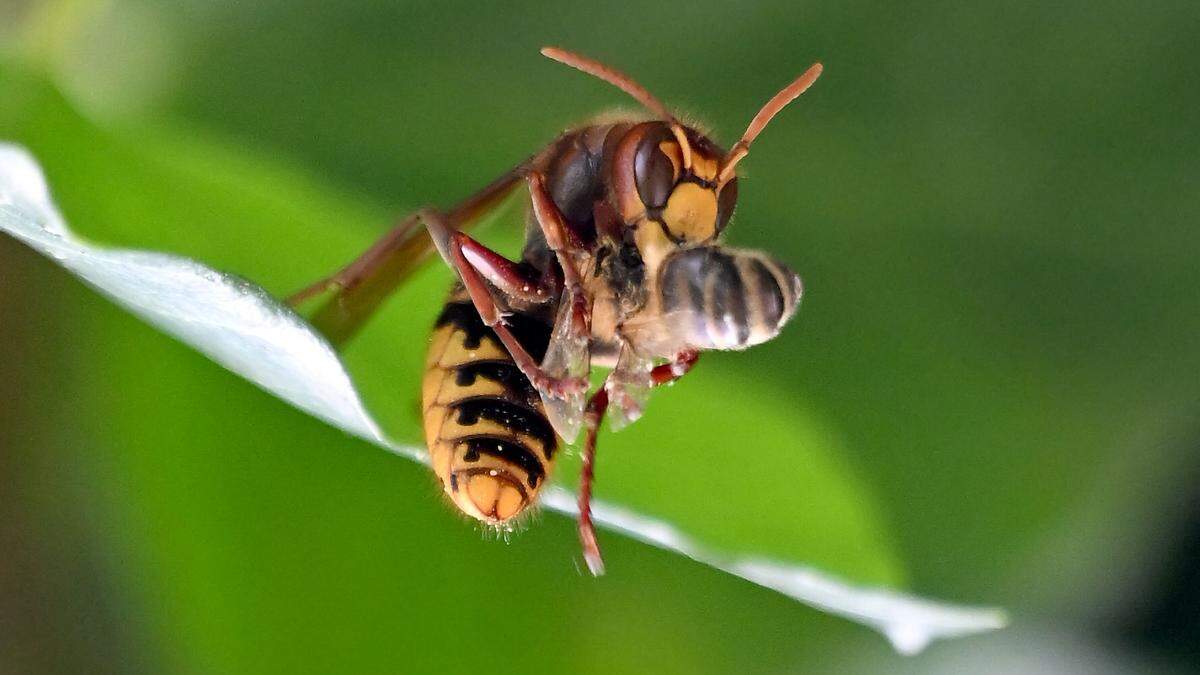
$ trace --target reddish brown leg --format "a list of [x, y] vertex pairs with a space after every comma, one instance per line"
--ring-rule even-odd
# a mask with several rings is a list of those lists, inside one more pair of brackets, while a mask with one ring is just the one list
[[669, 384], [679, 379], [688, 373], [693, 368], [699, 357], [699, 352], [694, 350], [687, 350], [679, 353], [673, 361], [657, 366], [651, 370], [650, 377], [653, 386]]
[[[537, 389], [551, 396], [561, 398], [584, 391], [588, 388], [588, 380], [581, 378], [556, 378], [548, 374], [511, 333], [480, 269], [473, 264], [464, 247], [464, 240], [469, 239], [464, 233], [449, 230], [438, 213], [431, 210], [423, 210], [420, 215], [438, 248], [451, 266], [457, 271], [476, 309], [485, 325], [492, 329], [513, 358], [515, 364]], [[502, 257], [474, 242], [474, 254], [478, 259], [481, 251], [487, 251], [489, 261]], [[493, 265], [490, 269], [494, 272], [499, 268]]]
[[[585, 562], [593, 575], [598, 576], [604, 573], [604, 564], [593, 524], [590, 505], [595, 474], [595, 459], [598, 430], [609, 404], [609, 399], [606, 387], [601, 387], [590, 399], [585, 410], [584, 421], [586, 432], [582, 458], [578, 503], [578, 528]], [[649, 374], [653, 386], [668, 384], [681, 378], [693, 368], [700, 354], [692, 349], [679, 353], [673, 361], [654, 367]]]
[[590, 335], [590, 309], [584, 292], [581, 274], [569, 254], [569, 250], [580, 247], [580, 242], [574, 240], [572, 233], [545, 186], [544, 176], [539, 172], [531, 170], [527, 178], [535, 218], [540, 226], [548, 246], [555, 254], [559, 265], [562, 269], [564, 282], [572, 303], [572, 329], [576, 335]]
[[590, 399], [585, 410], [584, 421], [586, 428], [585, 442], [583, 451], [578, 501], [578, 528], [584, 559], [591, 573], [595, 576], [604, 574], [604, 563], [597, 539], [591, 515], [591, 498], [594, 479], [594, 464], [598, 430], [608, 405], [608, 396], [606, 388], [601, 387]]
[[544, 303], [556, 298], [557, 285], [552, 278], [536, 278], [519, 265], [496, 253], [462, 232], [453, 232], [451, 238], [461, 250], [466, 261], [503, 294], [507, 297], [519, 299], [528, 303]]

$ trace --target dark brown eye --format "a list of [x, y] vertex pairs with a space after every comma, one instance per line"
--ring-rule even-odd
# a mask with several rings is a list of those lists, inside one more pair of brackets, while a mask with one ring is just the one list
[[662, 208], [666, 203], [675, 184], [675, 167], [670, 158], [658, 146], [665, 138], [658, 134], [649, 134], [639, 147], [635, 160], [635, 175], [636, 185], [640, 198], [647, 208]]
[[717, 217], [717, 231], [719, 232], [724, 229], [732, 215], [736, 205], [738, 189], [737, 178], [733, 178], [722, 188], [718, 196]]

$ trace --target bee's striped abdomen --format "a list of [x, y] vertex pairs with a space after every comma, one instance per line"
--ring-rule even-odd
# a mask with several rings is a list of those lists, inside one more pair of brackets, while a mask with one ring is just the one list
[[[538, 392], [519, 369], [493, 331], [485, 325], [465, 292], [456, 286], [437, 321], [428, 354], [423, 385], [424, 427], [432, 465], [448, 496], [466, 514], [496, 525], [514, 517], [534, 502], [551, 469], [558, 440], [544, 412]], [[520, 343], [538, 362], [544, 356], [552, 327], [540, 317], [516, 314], [508, 316], [509, 328]]]
[[688, 347], [703, 349], [741, 349], [764, 342], [776, 336], [795, 311], [802, 295], [802, 287], [799, 277], [782, 263], [763, 254], [713, 246], [687, 249], [671, 255], [665, 261], [658, 280], [663, 315], [671, 318], [662, 326]]

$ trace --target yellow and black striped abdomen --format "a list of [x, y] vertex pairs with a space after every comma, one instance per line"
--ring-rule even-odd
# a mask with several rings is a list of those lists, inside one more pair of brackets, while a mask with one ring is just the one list
[[[491, 329], [485, 326], [464, 290], [456, 286], [436, 323], [426, 363], [422, 394], [425, 435], [432, 465], [448, 496], [463, 512], [493, 525], [513, 519], [531, 505], [550, 473], [558, 440], [545, 414], [539, 394], [514, 363], [510, 355]], [[551, 325], [539, 317], [515, 314], [508, 317], [510, 331], [539, 363], [550, 339]]]

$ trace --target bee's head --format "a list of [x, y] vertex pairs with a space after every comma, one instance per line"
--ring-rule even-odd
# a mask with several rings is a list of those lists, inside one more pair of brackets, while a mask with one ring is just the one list
[[613, 183], [614, 195], [624, 222], [659, 229], [661, 236], [679, 246], [702, 244], [714, 240], [726, 226], [732, 214], [737, 199], [737, 181], [732, 176], [722, 184], [719, 179], [723, 152], [704, 136], [675, 122], [653, 121], [634, 126], [622, 139], [613, 158]]

